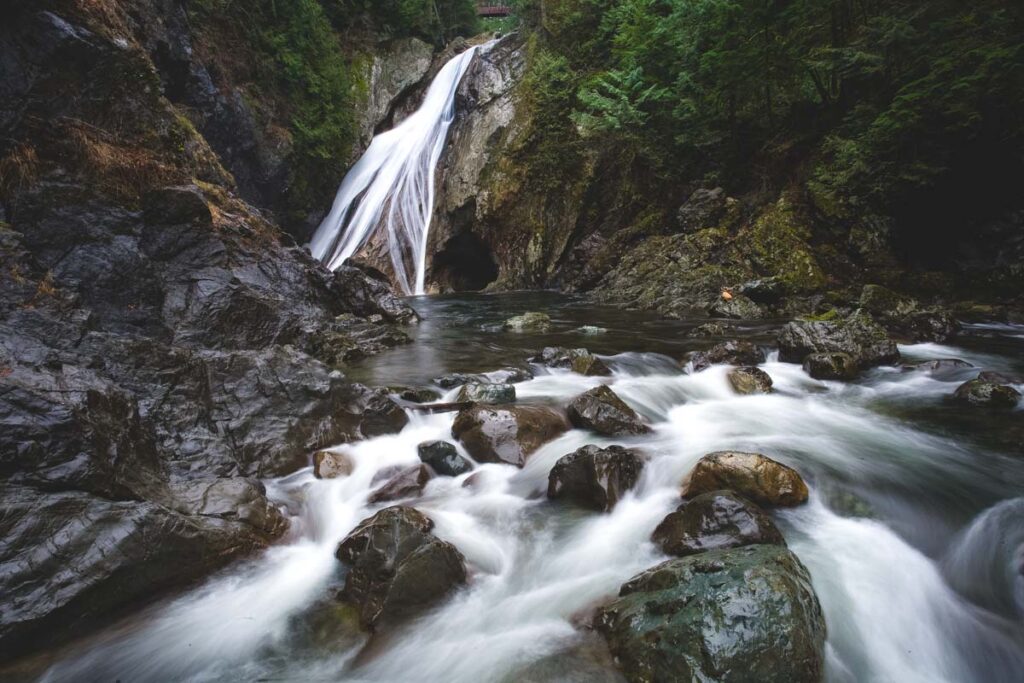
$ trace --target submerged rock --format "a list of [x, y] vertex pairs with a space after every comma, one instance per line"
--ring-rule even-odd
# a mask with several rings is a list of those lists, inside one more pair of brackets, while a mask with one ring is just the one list
[[555, 500], [568, 500], [579, 505], [602, 512], [611, 510], [627, 491], [635, 486], [643, 469], [644, 459], [638, 451], [613, 445], [606, 448], [589, 445], [559, 459], [549, 474], [548, 498]]
[[761, 454], [726, 451], [721, 451], [705, 455], [687, 476], [682, 485], [682, 495], [686, 498], [692, 498], [704, 493], [726, 489], [732, 490], [759, 505], [776, 506], [795, 506], [806, 502], [810, 493], [802, 478], [796, 471]]
[[900, 357], [896, 344], [881, 327], [868, 315], [858, 312], [845, 319], [817, 321], [793, 321], [784, 326], [778, 338], [781, 361], [800, 363], [809, 355], [819, 353], [845, 353], [851, 356], [860, 368], [897, 363]]
[[772, 393], [773, 381], [768, 373], [754, 366], [743, 366], [731, 370], [727, 376], [729, 383], [736, 392], [743, 395]]
[[957, 388], [953, 396], [954, 400], [963, 404], [996, 408], [1014, 408], [1021, 399], [1021, 394], [1012, 387], [978, 378], [964, 383]]
[[658, 525], [651, 538], [667, 555], [685, 556], [716, 549], [723, 549], [758, 544], [786, 545], [782, 534], [764, 511], [741, 496], [730, 491], [715, 491], [697, 496], [671, 513]]
[[455, 402], [471, 402], [487, 404], [493, 404], [510, 403], [516, 401], [516, 392], [514, 386], [507, 384], [493, 384], [467, 383], [462, 386], [455, 398]]
[[472, 470], [472, 464], [459, 454], [455, 446], [447, 441], [428, 441], [418, 445], [417, 450], [421, 461], [429, 465], [438, 475], [456, 477]]
[[744, 366], [755, 366], [765, 361], [765, 356], [762, 350], [751, 342], [733, 340], [718, 344], [708, 350], [694, 353], [690, 359], [693, 364], [694, 371], [698, 372], [716, 364], [724, 364]]
[[821, 608], [806, 569], [789, 549], [776, 545], [758, 545], [708, 552], [666, 562], [636, 576], [621, 587], [619, 598], [599, 612], [595, 624], [630, 682], [687, 683], [703, 681], [778, 683], [820, 683], [823, 675], [826, 628]]
[[610, 370], [602, 360], [584, 348], [570, 349], [559, 347], [545, 347], [541, 353], [531, 358], [530, 361], [553, 367], [571, 369], [574, 373], [590, 376], [607, 376], [611, 374]]
[[834, 352], [830, 353], [814, 353], [807, 356], [803, 362], [803, 368], [805, 372], [815, 379], [828, 380], [842, 380], [847, 381], [856, 379], [859, 374], [859, 368], [857, 362], [850, 354], [842, 352]]
[[457, 414], [452, 427], [452, 435], [461, 442], [472, 457], [479, 462], [499, 462], [523, 467], [528, 457], [542, 445], [567, 430], [569, 425], [562, 413], [546, 407], [509, 405], [498, 407], [476, 406], [461, 411]]
[[503, 326], [506, 329], [517, 331], [546, 332], [551, 329], [551, 319], [547, 314], [540, 312], [526, 312], [524, 314], [507, 319]]
[[386, 483], [370, 494], [367, 501], [371, 504], [394, 501], [411, 498], [419, 497], [427, 483], [433, 476], [431, 469], [423, 464], [405, 467], [388, 479]]
[[570, 422], [577, 428], [587, 429], [606, 436], [636, 435], [647, 433], [651, 430], [630, 407], [606, 385], [601, 385], [574, 398], [567, 407], [567, 414]]
[[314, 456], [314, 476], [318, 478], [325, 478], [327, 479], [348, 476], [353, 470], [355, 465], [354, 461], [350, 455], [346, 453], [327, 450], [323, 450], [317, 452]]
[[417, 613], [435, 604], [466, 580], [464, 558], [454, 546], [439, 539], [431, 533], [434, 526], [433, 521], [412, 507], [394, 506], [384, 509], [359, 524], [338, 546], [336, 557], [350, 568], [338, 598], [357, 607], [362, 627], [374, 630]]
[[608, 330], [606, 328], [595, 326], [589, 325], [585, 325], [576, 329], [575, 331], [581, 334], [588, 335], [598, 335], [607, 333]]

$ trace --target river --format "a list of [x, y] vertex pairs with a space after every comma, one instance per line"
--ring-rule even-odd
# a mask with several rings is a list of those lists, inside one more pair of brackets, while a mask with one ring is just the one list
[[[664, 559], [649, 540], [653, 528], [678, 504], [678, 484], [701, 456], [714, 450], [732, 449], [762, 452], [799, 470], [812, 490], [807, 506], [771, 512], [790, 546], [810, 571], [828, 623], [827, 674], [828, 681], [1019, 682], [1024, 666], [1024, 412], [972, 413], [947, 403], [954, 389], [981, 369], [1024, 372], [1024, 327], [969, 326], [954, 347], [923, 343], [901, 347], [905, 366], [874, 369], [852, 383], [814, 381], [797, 365], [778, 362], [773, 351], [761, 367], [774, 379], [774, 394], [746, 396], [733, 394], [721, 365], [693, 374], [680, 358], [715, 341], [687, 336], [701, 320], [672, 321], [545, 292], [419, 297], [410, 300], [423, 317], [411, 344], [368, 359], [348, 374], [370, 384], [416, 386], [449, 372], [483, 372], [519, 364], [544, 345], [584, 346], [601, 355], [614, 372], [606, 379], [533, 366], [536, 378], [515, 385], [519, 402], [559, 405], [603, 381], [652, 424], [652, 434], [611, 441], [576, 429], [541, 447], [521, 470], [508, 465], [480, 464], [472, 475], [434, 478], [414, 505], [435, 521], [437, 534], [457, 547], [467, 559], [470, 581], [443, 605], [371, 643], [331, 623], [332, 595], [344, 581], [344, 568], [333, 556], [338, 543], [357, 523], [385, 505], [367, 505], [375, 474], [394, 465], [418, 463], [417, 443], [449, 438], [453, 415], [413, 413], [402, 432], [350, 445], [357, 466], [348, 478], [314, 479], [311, 466], [266, 484], [271, 495], [289, 514], [292, 528], [279, 545], [58, 654], [44, 681], [341, 681], [478, 683], [484, 681], [619, 681], [607, 655], [585, 625], [593, 608], [614, 595], [625, 580]], [[651, 457], [638, 486], [607, 515], [547, 502], [547, 473], [558, 458], [589, 442], [639, 447]], [[554, 330], [543, 334], [502, 331], [501, 321], [529, 309], [551, 314]], [[770, 346], [779, 322], [737, 323], [737, 335]], [[961, 358], [976, 367], [931, 371], [911, 365], [936, 358]]]

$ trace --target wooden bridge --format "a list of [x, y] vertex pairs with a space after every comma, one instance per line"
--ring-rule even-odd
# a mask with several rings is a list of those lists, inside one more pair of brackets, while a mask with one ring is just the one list
[[511, 7], [509, 3], [505, 2], [500, 2], [493, 0], [478, 0], [477, 5], [478, 16], [485, 17], [507, 17], [511, 12]]

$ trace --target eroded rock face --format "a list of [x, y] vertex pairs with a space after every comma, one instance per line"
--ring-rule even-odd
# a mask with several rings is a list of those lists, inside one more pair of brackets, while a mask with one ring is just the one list
[[954, 401], [967, 405], [1008, 409], [1016, 406], [1021, 398], [1021, 394], [1012, 387], [978, 378], [967, 382], [957, 388], [953, 395]]
[[859, 374], [858, 364], [854, 357], [848, 353], [840, 352], [833, 352], [829, 353], [812, 353], [803, 360], [803, 368], [812, 378], [826, 380], [842, 380], [847, 381], [856, 379]]
[[801, 363], [809, 355], [819, 353], [845, 353], [852, 357], [860, 368], [898, 363], [900, 356], [896, 344], [881, 326], [864, 313], [858, 312], [843, 320], [815, 321], [796, 321], [788, 323], [781, 331], [778, 338], [781, 361]]
[[758, 544], [786, 545], [782, 534], [765, 512], [749, 501], [730, 491], [715, 491], [697, 496], [682, 505], [663, 520], [654, 531], [652, 539], [667, 555], [686, 556], [708, 551]]
[[682, 485], [682, 495], [686, 498], [692, 498], [702, 494], [725, 489], [734, 491], [758, 505], [775, 506], [795, 506], [807, 501], [809, 492], [805, 483], [796, 471], [761, 454], [725, 451], [705, 455], [687, 476]]
[[542, 445], [566, 431], [569, 425], [563, 414], [550, 408], [531, 406], [475, 406], [458, 412], [452, 427], [452, 435], [462, 443], [473, 458], [480, 462], [501, 462], [522, 467], [528, 457]]
[[730, 371], [727, 378], [734, 391], [742, 395], [757, 394], [766, 394], [772, 392], [773, 381], [768, 373], [756, 367], [750, 366], [743, 366]]
[[363, 627], [372, 630], [387, 626], [436, 604], [466, 580], [464, 558], [455, 547], [431, 534], [434, 522], [412, 507], [393, 506], [380, 511], [362, 522], [339, 545], [335, 556], [350, 568], [339, 598], [357, 607]]
[[649, 427], [642, 422], [638, 414], [606, 385], [601, 385], [574, 398], [566, 409], [569, 420], [574, 427], [590, 430], [606, 436], [616, 436], [644, 434], [650, 431]]
[[619, 598], [599, 612], [595, 622], [629, 681], [640, 682], [689, 683], [696, 680], [732, 682], [761, 681], [771, 683], [818, 683], [823, 677], [825, 629], [823, 614], [806, 569], [792, 552], [778, 545], [756, 545], [724, 550], [715, 550], [689, 557], [670, 560], [636, 576], [621, 587]]
[[430, 441], [419, 444], [417, 448], [420, 459], [438, 474], [444, 476], [456, 477], [472, 470], [472, 464], [459, 454], [455, 446], [445, 441]]
[[582, 506], [602, 512], [611, 510], [627, 491], [633, 488], [638, 481], [643, 468], [644, 458], [638, 451], [615, 446], [605, 448], [589, 445], [559, 459], [549, 474], [548, 498], [555, 500], [566, 500]]
[[700, 371], [716, 364], [726, 364], [744, 366], [755, 366], [765, 361], [765, 356], [762, 350], [750, 342], [733, 340], [719, 344], [706, 351], [698, 352], [691, 357], [694, 371]]

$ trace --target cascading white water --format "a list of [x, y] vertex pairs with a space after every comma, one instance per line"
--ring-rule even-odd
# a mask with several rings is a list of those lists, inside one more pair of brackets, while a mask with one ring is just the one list
[[[377, 229], [386, 231], [389, 252], [397, 281], [406, 294], [424, 294], [427, 242], [435, 195], [435, 170], [442, 154], [454, 113], [457, 87], [479, 49], [487, 49], [486, 45], [472, 47], [447, 62], [433, 81], [420, 108], [392, 130], [376, 135], [365, 153], [343, 179], [330, 212], [317, 229], [310, 245], [313, 255], [331, 269], [336, 269], [363, 247]], [[410, 264], [416, 270], [410, 278]]]

